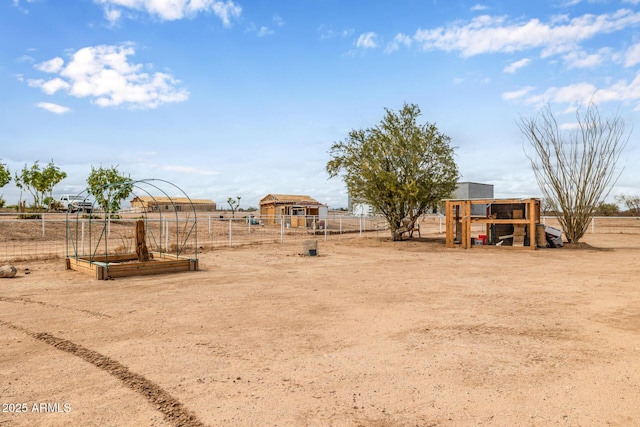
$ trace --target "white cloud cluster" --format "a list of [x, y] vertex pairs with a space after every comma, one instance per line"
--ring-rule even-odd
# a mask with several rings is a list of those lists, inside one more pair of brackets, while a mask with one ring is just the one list
[[122, 17], [122, 10], [144, 12], [161, 20], [168, 21], [183, 19], [192, 17], [200, 13], [214, 13], [222, 22], [225, 27], [231, 26], [232, 19], [237, 18], [241, 15], [242, 8], [231, 0], [222, 1], [218, 0], [93, 0], [98, 4], [102, 5], [105, 13], [105, 18], [113, 24], [117, 23]]
[[407, 35], [400, 33], [396, 35], [391, 43], [389, 43], [385, 49], [385, 53], [389, 53], [393, 52], [397, 50], [402, 46], [409, 47], [412, 42], [412, 38]]
[[[273, 35], [276, 31], [270, 27], [262, 24], [259, 28], [254, 23], [250, 23], [245, 30], [246, 33], [255, 33], [259, 37], [263, 37]], [[283, 27], [285, 24], [284, 20], [278, 15], [274, 15], [272, 19], [274, 25], [278, 27]]]
[[[177, 88], [178, 82], [170, 74], [158, 72], [151, 74], [144, 72], [142, 65], [128, 63], [128, 57], [136, 52], [132, 45], [101, 45], [82, 48], [73, 54], [70, 61], [66, 63], [62, 58], [57, 57], [35, 65], [37, 70], [57, 76], [49, 79], [31, 79], [26, 82], [31, 86], [39, 88], [50, 96], [62, 91], [79, 98], [91, 98], [92, 102], [102, 107], [110, 107], [123, 105], [135, 108], [155, 108], [164, 103], [185, 101], [190, 96], [186, 90]], [[67, 111], [57, 110], [48, 104], [44, 104], [40, 107], [58, 113]]]
[[[507, 16], [492, 16], [484, 14], [465, 21], [459, 20], [437, 28], [419, 29], [411, 36], [399, 32], [383, 49], [388, 55], [404, 47], [417, 46], [424, 51], [440, 51], [457, 53], [463, 57], [493, 54], [513, 54], [527, 52], [527, 57], [511, 62], [503, 68], [503, 72], [512, 74], [531, 64], [537, 57], [551, 61], [561, 60], [567, 69], [590, 69], [609, 64], [617, 64], [627, 69], [640, 64], [640, 43], [633, 43], [618, 51], [619, 46], [592, 48], [587, 47], [589, 42], [596, 38], [640, 27], [640, 12], [623, 8], [608, 13], [596, 14], [585, 14], [574, 17], [567, 15], [556, 15], [544, 22], [538, 19], [515, 20]], [[596, 93], [599, 101], [637, 102], [640, 98], [640, 73], [631, 81], [621, 79], [602, 88], [591, 82], [578, 82], [559, 87], [540, 89], [529, 85], [513, 91], [503, 93], [503, 100], [522, 102], [528, 104], [555, 103], [580, 104], [592, 99]], [[361, 49], [374, 49], [380, 46], [382, 37], [374, 32], [361, 34], [354, 45]], [[484, 11], [486, 6], [477, 4], [472, 7], [472, 11]], [[640, 0], [622, 0], [628, 4], [639, 5]], [[563, 5], [569, 7], [578, 4], [581, 0], [577, 0]], [[466, 78], [453, 79], [453, 84], [463, 82]], [[603, 81], [613, 80], [610, 76]]]
[[354, 30], [352, 29], [346, 29], [339, 31], [334, 29], [330, 26], [324, 24], [319, 26], [317, 30], [320, 34], [320, 40], [325, 40], [337, 38], [345, 38], [349, 37], [353, 34]]
[[45, 102], [41, 102], [37, 104], [36, 105], [36, 106], [43, 109], [56, 114], [64, 114], [70, 111], [70, 108], [58, 105], [58, 104], [51, 103]]
[[376, 40], [377, 36], [375, 32], [369, 32], [360, 35], [356, 43], [356, 47], [359, 48], [372, 49], [378, 47]]
[[275, 31], [266, 26], [261, 26], [257, 31], [257, 36], [260, 37], [264, 37], [269, 35], [273, 35], [275, 32]]
[[[640, 99], [640, 73], [637, 73], [634, 79], [630, 82], [623, 79], [617, 81], [605, 87], [598, 87], [592, 83], [584, 82], [576, 83], [561, 87], [552, 87], [545, 90], [541, 93], [534, 93], [535, 88], [529, 86], [515, 91], [502, 93], [503, 99], [509, 101], [519, 101], [528, 104], [540, 106], [545, 103], [556, 103], [572, 105], [579, 105], [584, 104], [593, 99], [596, 103], [613, 102], [634, 102]], [[640, 105], [635, 109], [640, 111]]]
[[537, 19], [533, 19], [523, 22], [508, 23], [506, 17], [496, 17], [485, 15], [474, 18], [468, 23], [457, 22], [449, 26], [432, 29], [420, 29], [415, 33], [414, 38], [424, 50], [458, 51], [464, 57], [490, 53], [511, 53], [536, 48], [542, 49], [542, 57], [574, 51], [580, 43], [597, 35], [615, 32], [633, 26], [640, 25], [640, 12], [622, 9], [613, 13], [597, 15], [588, 14], [571, 19], [560, 17], [549, 23], [544, 23]]
[[563, 56], [563, 59], [569, 68], [593, 68], [604, 63], [607, 58], [611, 56], [611, 49], [607, 48], [601, 48], [598, 52], [590, 54], [580, 50], [578, 51], [570, 52]]
[[503, 71], [507, 73], [514, 73], [521, 68], [525, 67], [531, 63], [531, 59], [529, 58], [524, 58], [522, 59], [514, 62], [505, 67]]
[[[403, 47], [409, 47], [415, 44], [425, 51], [439, 50], [449, 52], [458, 52], [462, 57], [499, 53], [514, 53], [531, 50], [539, 50], [541, 59], [558, 55], [569, 68], [591, 68], [612, 60], [621, 61], [628, 67], [640, 63], [640, 47], [634, 45], [622, 54], [615, 54], [611, 48], [602, 48], [594, 52], [586, 52], [582, 44], [598, 36], [640, 26], [640, 12], [635, 12], [629, 9], [621, 9], [614, 12], [597, 15], [587, 14], [572, 18], [565, 15], [554, 16], [547, 22], [543, 22], [538, 19], [531, 19], [524, 21], [515, 21], [505, 16], [480, 15], [468, 21], [456, 21], [446, 26], [429, 29], [418, 29], [412, 37], [399, 32], [385, 47], [385, 53], [389, 54]], [[372, 49], [378, 47], [378, 35], [374, 33], [365, 33], [360, 35], [356, 43], [357, 48]], [[503, 70], [508, 73], [512, 73], [529, 64], [530, 59], [512, 63]], [[483, 10], [483, 5], [475, 5], [472, 10]], [[627, 0], [640, 2], [640, 0]]]
[[488, 6], [480, 4], [475, 4], [475, 5], [471, 7], [471, 11], [483, 11], [488, 9]]

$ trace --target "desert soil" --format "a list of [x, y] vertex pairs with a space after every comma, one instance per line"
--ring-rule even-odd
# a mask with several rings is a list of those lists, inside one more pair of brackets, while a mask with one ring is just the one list
[[640, 425], [640, 241], [637, 234], [588, 234], [581, 249], [510, 250], [505, 248], [444, 249], [444, 240], [436, 235], [395, 243], [383, 237], [319, 242], [319, 257], [301, 256], [302, 244], [273, 244], [211, 250], [199, 255], [201, 271], [100, 281], [82, 273], [64, 270], [64, 260], [17, 262], [18, 276], [0, 282], [0, 426], [492, 426], [623, 426]]

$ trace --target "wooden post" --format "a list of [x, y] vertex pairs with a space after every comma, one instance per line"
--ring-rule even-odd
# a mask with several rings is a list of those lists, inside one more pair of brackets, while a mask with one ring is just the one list
[[136, 223], [136, 252], [139, 262], [147, 262], [150, 258], [148, 249], [145, 240], [145, 227], [144, 220], [137, 220]]
[[471, 247], [471, 200], [465, 200], [462, 204], [462, 234], [461, 238], [462, 248], [467, 249]]
[[454, 241], [455, 229], [454, 231], [455, 224], [453, 208], [453, 203], [448, 199], [445, 203], [445, 217], [446, 225], [445, 229], [446, 235], [445, 246], [448, 248], [454, 248]]
[[538, 199], [530, 199], [529, 202], [528, 208], [529, 217], [527, 217], [529, 220], [528, 229], [529, 227], [529, 237], [530, 249], [535, 250], [538, 246], [538, 241], [539, 237], [537, 233], [537, 225], [540, 220], [540, 204]]

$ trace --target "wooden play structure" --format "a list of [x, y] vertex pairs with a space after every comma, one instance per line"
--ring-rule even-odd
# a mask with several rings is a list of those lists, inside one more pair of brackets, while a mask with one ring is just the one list
[[[481, 247], [516, 247], [532, 249], [546, 246], [544, 227], [539, 227], [540, 219], [540, 200], [535, 198], [521, 199], [452, 199], [446, 200], [446, 248], [460, 247], [465, 249]], [[480, 211], [487, 212], [483, 215], [471, 214]]]

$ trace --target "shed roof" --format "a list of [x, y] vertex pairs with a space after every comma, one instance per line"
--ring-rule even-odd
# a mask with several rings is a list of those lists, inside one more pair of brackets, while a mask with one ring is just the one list
[[131, 201], [134, 202], [139, 201], [145, 203], [163, 203], [186, 204], [190, 203], [194, 204], [212, 204], [216, 203], [212, 200], [206, 199], [190, 199], [186, 197], [170, 197], [162, 196], [158, 197], [146, 196], [137, 196]]
[[298, 195], [276, 194], [268, 194], [259, 201], [260, 205], [273, 203], [278, 204], [292, 204], [315, 205], [321, 205], [323, 204], [307, 195]]

